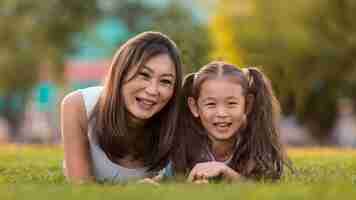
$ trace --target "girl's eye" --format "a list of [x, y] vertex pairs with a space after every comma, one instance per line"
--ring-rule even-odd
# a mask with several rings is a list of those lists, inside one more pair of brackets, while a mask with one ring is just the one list
[[214, 107], [215, 105], [215, 103], [206, 103], [205, 106], [210, 107]]
[[228, 106], [232, 108], [234, 108], [238, 106], [238, 102], [237, 102], [231, 101], [233, 102], [228, 102]]

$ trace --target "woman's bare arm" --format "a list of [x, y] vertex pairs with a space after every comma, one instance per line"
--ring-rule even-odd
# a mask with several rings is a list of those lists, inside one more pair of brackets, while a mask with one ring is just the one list
[[87, 132], [88, 126], [88, 120], [84, 103], [81, 93], [77, 91], [69, 94], [62, 100], [61, 107], [61, 131], [63, 140], [64, 150], [65, 170], [65, 174], [68, 180], [75, 183], [79, 183], [93, 180], [92, 165], [90, 159], [89, 144]]

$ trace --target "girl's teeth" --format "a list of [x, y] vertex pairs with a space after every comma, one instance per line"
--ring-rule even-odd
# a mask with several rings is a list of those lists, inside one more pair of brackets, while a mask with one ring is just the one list
[[228, 123], [218, 123], [217, 126], [222, 127], [227, 127], [228, 125]]

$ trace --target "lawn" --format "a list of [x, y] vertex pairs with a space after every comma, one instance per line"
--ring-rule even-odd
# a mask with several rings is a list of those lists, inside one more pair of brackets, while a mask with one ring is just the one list
[[142, 200], [157, 199], [242, 199], [337, 199], [356, 199], [356, 150], [319, 148], [309, 149], [290, 149], [288, 153], [299, 172], [297, 176], [288, 172], [279, 183], [253, 183], [219, 184], [198, 185], [169, 183], [158, 186], [146, 185], [133, 183], [125, 185], [104, 185], [94, 184], [74, 185], [68, 184], [62, 174], [61, 165], [63, 154], [60, 147], [27, 146], [1, 145], [0, 150], [0, 200], [15, 199], [37, 200], [42, 199], [59, 200], [76, 199], [138, 199]]

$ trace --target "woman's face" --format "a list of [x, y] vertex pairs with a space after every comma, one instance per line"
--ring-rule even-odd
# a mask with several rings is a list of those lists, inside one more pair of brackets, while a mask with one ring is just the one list
[[172, 97], [174, 91], [176, 79], [176, 72], [174, 63], [168, 54], [160, 54], [153, 57], [146, 62], [144, 66], [138, 71], [136, 76], [132, 78], [136, 72], [138, 67], [132, 67], [128, 72], [125, 78], [125, 82], [123, 85], [122, 89], [125, 106], [131, 122], [138, 123], [143, 122], [150, 118], [160, 111], [169, 101]]

